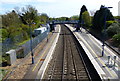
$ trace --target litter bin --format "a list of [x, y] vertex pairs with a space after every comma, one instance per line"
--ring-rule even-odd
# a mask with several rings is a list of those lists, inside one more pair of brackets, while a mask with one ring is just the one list
[[6, 51], [6, 56], [7, 64], [12, 65], [16, 62], [16, 51], [15, 50], [11, 50], [7, 52]]

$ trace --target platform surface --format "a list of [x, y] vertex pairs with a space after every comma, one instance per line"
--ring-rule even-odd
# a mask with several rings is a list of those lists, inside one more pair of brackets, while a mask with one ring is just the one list
[[[119, 55], [109, 48], [110, 47], [105, 46], [104, 49], [104, 56], [102, 56], [102, 42], [97, 39], [85, 30], [86, 29], [81, 28], [81, 31], [76, 32], [75, 29], [77, 29], [67, 24], [66, 25], [73, 33], [76, 37], [86, 53], [94, 66], [96, 70], [100, 76], [102, 80], [108, 80], [113, 81], [111, 80], [115, 81], [114, 80], [120, 81], [119, 78], [120, 80], [120, 55]], [[109, 57], [107, 56], [110, 56], [109, 64], [108, 62], [108, 59]], [[114, 57], [115, 55], [116, 59], [115, 61]]]

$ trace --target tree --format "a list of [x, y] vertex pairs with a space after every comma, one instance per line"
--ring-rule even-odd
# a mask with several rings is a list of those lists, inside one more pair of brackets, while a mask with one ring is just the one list
[[5, 14], [7, 15], [2, 15], [2, 23], [3, 27], [7, 28], [8, 27], [13, 25], [18, 27], [20, 24], [21, 23], [18, 15], [13, 9], [12, 12]]
[[79, 19], [79, 20], [80, 27], [83, 21], [82, 20], [82, 13], [86, 11], [87, 11], [87, 9], [85, 5], [83, 5], [80, 12]]
[[21, 27], [22, 28], [21, 33], [22, 31], [22, 36], [23, 40], [26, 40], [30, 37], [28, 37], [30, 34], [29, 30], [29, 26], [24, 24], [21, 24], [20, 28]]
[[119, 19], [120, 21], [120, 16], [114, 16], [115, 19]]
[[78, 20], [79, 18], [79, 16], [78, 15], [74, 15], [70, 17], [70, 20]]
[[49, 18], [47, 14], [46, 13], [42, 13], [40, 16], [40, 20], [41, 24], [46, 24], [48, 22]]
[[69, 18], [67, 17], [60, 17], [56, 19], [59, 19], [57, 20], [64, 21], [69, 20]]
[[27, 5], [25, 9], [23, 6], [22, 10], [22, 14], [19, 14], [21, 18], [22, 22], [28, 25], [30, 25], [34, 23], [37, 23], [38, 19], [39, 21], [38, 17], [38, 13], [36, 9], [30, 5], [28, 5], [28, 7]]
[[[3, 29], [5, 29], [7, 31], [7, 38], [13, 38], [15, 35], [18, 35], [19, 32], [20, 30], [20, 28], [19, 27], [21, 23], [21, 21], [20, 21], [19, 17], [16, 12], [13, 10], [12, 12], [7, 13], [6, 15], [2, 15], [2, 25], [3, 25]], [[3, 34], [4, 35], [4, 34]], [[4, 37], [4, 36], [3, 37]], [[6, 36], [5, 36], [6, 37]]]
[[[0, 35], [2, 36], [0, 36], [2, 39], [3, 42], [7, 37], [8, 34], [6, 29], [0, 29]], [[0, 40], [1, 42], [1, 38]]]
[[33, 55], [34, 57], [33, 53], [32, 49], [33, 51], [32, 44], [32, 30], [35, 29], [31, 26], [34, 24], [38, 23], [38, 19], [39, 21], [38, 17], [39, 19], [38, 14], [38, 13], [36, 9], [30, 5], [28, 5], [28, 7], [27, 5], [25, 9], [23, 6], [22, 12], [23, 11], [21, 16], [21, 20], [23, 21], [28, 25], [29, 25], [30, 32], [29, 30], [30, 34], [30, 37], [31, 41], [30, 39], [31, 44], [30, 42], [31, 52], [32, 60], [32, 64], [34, 64], [34, 59]]
[[88, 11], [86, 11], [82, 13], [82, 19], [84, 22], [85, 26], [87, 26], [87, 27], [91, 26], [91, 18]]
[[[114, 20], [114, 18], [112, 14], [108, 8], [102, 8], [105, 6], [101, 5], [100, 10], [96, 11], [96, 12], [93, 18], [93, 23], [92, 21], [93, 25], [93, 28], [99, 31], [100, 32], [103, 30], [105, 22], [105, 15], [106, 17], [106, 21]], [[106, 26], [106, 28], [107, 28], [107, 27]]]
[[120, 24], [118, 23], [114, 23], [108, 27], [107, 30], [108, 36], [111, 37], [115, 35], [115, 34], [119, 34], [120, 32]]
[[[17, 8], [16, 10], [12, 10], [12, 12], [10, 12], [4, 15], [2, 15], [2, 20], [3, 28], [7, 31], [7, 37], [5, 36], [2, 37], [6, 38], [4, 37], [9, 38], [13, 39], [12, 40], [12, 41], [16, 41], [15, 39], [16, 35], [17, 37], [21, 37], [22, 38], [22, 42], [23, 41], [28, 39], [28, 35], [30, 35], [30, 30], [28, 25], [33, 26], [31, 27], [33, 31], [34, 28], [37, 28], [33, 25], [39, 22], [39, 17], [36, 9], [33, 7], [29, 5], [30, 6], [26, 6], [24, 9], [24, 6], [21, 10], [21, 11]], [[5, 35], [6, 35], [6, 34], [2, 34]]]

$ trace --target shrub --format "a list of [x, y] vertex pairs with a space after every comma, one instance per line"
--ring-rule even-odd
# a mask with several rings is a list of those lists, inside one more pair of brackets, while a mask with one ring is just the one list
[[107, 23], [107, 27], [109, 27], [111, 24], [116, 23], [118, 22], [112, 20], [105, 22]]
[[119, 34], [115, 34], [112, 38], [115, 46], [119, 46], [120, 44], [120, 32]]
[[118, 33], [119, 33], [120, 29], [120, 27], [118, 23], [114, 23], [108, 27], [107, 30], [108, 36], [111, 37]]
[[0, 29], [0, 34], [2, 38], [2, 40], [5, 40], [6, 39], [8, 34], [6, 29]]

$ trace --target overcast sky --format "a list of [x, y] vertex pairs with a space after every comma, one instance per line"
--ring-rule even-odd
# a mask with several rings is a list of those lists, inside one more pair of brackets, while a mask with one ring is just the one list
[[79, 15], [80, 9], [83, 6], [81, 5], [86, 5], [86, 6], [89, 12], [90, 11], [93, 10], [91, 11], [99, 10], [99, 9], [101, 5], [105, 5], [107, 7], [114, 7], [111, 9], [110, 10], [114, 16], [117, 16], [118, 14], [118, 3], [120, 0], [0, 0], [0, 14], [5, 14], [5, 13], [10, 11], [16, 7], [21, 7], [19, 8], [23, 7], [27, 5], [31, 5], [35, 7], [38, 11], [40, 13], [45, 13], [49, 15], [47, 16], [54, 17], [58, 17], [65, 16], [69, 17], [75, 15]]

